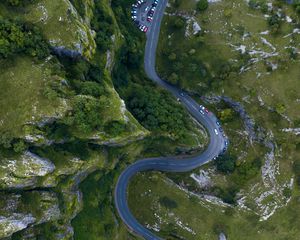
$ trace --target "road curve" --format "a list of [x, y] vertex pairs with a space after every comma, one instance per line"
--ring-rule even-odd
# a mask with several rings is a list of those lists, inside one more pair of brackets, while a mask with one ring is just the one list
[[214, 130], [219, 128], [216, 123], [217, 119], [212, 113], [203, 115], [199, 111], [199, 105], [186, 93], [162, 80], [157, 74], [155, 69], [156, 51], [159, 35], [161, 22], [167, 4], [167, 0], [161, 0], [158, 5], [154, 16], [153, 23], [147, 34], [147, 40], [145, 50], [144, 65], [147, 76], [156, 83], [171, 93], [177, 98], [179, 98], [181, 102], [191, 115], [206, 128], [210, 136], [210, 141], [208, 147], [204, 152], [197, 156], [187, 158], [173, 157], [167, 157], [151, 158], [139, 160], [127, 167], [121, 174], [116, 185], [114, 195], [115, 205], [119, 214], [119, 215], [130, 231], [148, 240], [154, 240], [161, 239], [138, 222], [129, 209], [127, 201], [127, 189], [131, 178], [139, 172], [153, 170], [165, 172], [183, 172], [190, 171], [208, 162], [217, 156], [225, 147], [224, 139], [221, 133], [217, 135]]

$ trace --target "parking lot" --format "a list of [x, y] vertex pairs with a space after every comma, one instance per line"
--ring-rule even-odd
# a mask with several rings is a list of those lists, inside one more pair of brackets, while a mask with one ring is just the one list
[[136, 26], [140, 29], [139, 30], [146, 33], [148, 31], [151, 26], [156, 10], [159, 0], [139, 0], [131, 6], [131, 17]]

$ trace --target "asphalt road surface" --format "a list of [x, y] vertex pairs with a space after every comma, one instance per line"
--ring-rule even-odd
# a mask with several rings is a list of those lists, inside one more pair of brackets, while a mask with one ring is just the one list
[[[225, 140], [219, 130], [219, 126], [216, 125], [217, 119], [212, 113], [206, 114], [200, 113], [198, 104], [186, 93], [162, 80], [157, 74], [155, 69], [156, 51], [159, 35], [161, 22], [167, 4], [167, 0], [161, 0], [157, 6], [152, 25], [147, 34], [147, 40], [145, 50], [144, 66], [146, 73], [150, 79], [171, 93], [177, 98], [179, 98], [181, 102], [191, 115], [205, 127], [210, 136], [210, 141], [206, 150], [202, 153], [200, 155], [188, 158], [174, 157], [170, 157], [152, 158], [139, 160], [127, 167], [121, 174], [116, 185], [114, 195], [116, 207], [119, 215], [130, 231], [148, 240], [161, 239], [148, 229], [139, 223], [130, 211], [127, 201], [127, 189], [131, 178], [139, 172], [153, 170], [165, 172], [183, 172], [190, 171], [210, 161], [219, 155], [223, 150], [225, 146]], [[218, 134], [214, 133], [217, 128]]]

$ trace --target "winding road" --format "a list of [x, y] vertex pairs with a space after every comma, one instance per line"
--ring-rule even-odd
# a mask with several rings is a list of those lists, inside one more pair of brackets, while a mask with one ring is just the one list
[[183, 172], [190, 171], [210, 161], [219, 155], [225, 147], [225, 140], [221, 133], [217, 134], [215, 133], [215, 129], [219, 129], [219, 127], [216, 123], [217, 119], [212, 113], [208, 114], [201, 114], [199, 111], [199, 105], [186, 93], [162, 80], [157, 74], [155, 68], [156, 52], [161, 23], [167, 3], [167, 0], [161, 0], [158, 5], [154, 16], [153, 23], [147, 34], [147, 40], [145, 50], [144, 65], [146, 73], [150, 79], [171, 93], [177, 98], [179, 98], [181, 102], [191, 115], [206, 128], [210, 136], [210, 141], [206, 150], [202, 153], [200, 155], [188, 158], [174, 157], [167, 157], [151, 158], [139, 160], [127, 167], [121, 174], [116, 185], [114, 194], [115, 204], [120, 217], [129, 229], [131, 231], [147, 240], [154, 240], [161, 239], [137, 221], [130, 211], [127, 201], [127, 189], [131, 178], [139, 172], [153, 170], [165, 172]]

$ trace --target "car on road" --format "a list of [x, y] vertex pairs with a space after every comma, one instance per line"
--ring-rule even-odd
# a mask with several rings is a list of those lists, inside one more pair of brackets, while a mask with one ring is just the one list
[[145, 1], [146, 0], [138, 0], [137, 3], [139, 5], [143, 4]]
[[215, 134], [218, 135], [218, 133], [217, 129], [214, 129]]
[[151, 5], [154, 7], [156, 7], [157, 6], [159, 1], [157, 0], [155, 0], [153, 4]]

